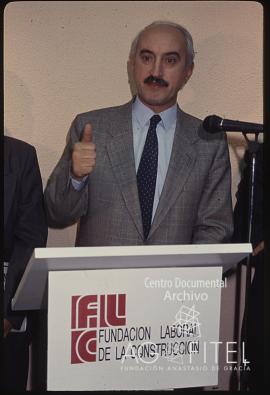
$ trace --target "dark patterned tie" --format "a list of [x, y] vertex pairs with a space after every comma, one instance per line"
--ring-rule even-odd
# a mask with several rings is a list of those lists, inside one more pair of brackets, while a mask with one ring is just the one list
[[156, 183], [158, 160], [158, 142], [156, 132], [156, 127], [162, 118], [158, 115], [153, 115], [150, 120], [150, 124], [147, 135], [144, 147], [139, 166], [137, 173], [137, 181], [138, 191], [141, 209], [142, 219], [144, 234], [144, 239], [146, 240], [148, 236], [151, 226], [152, 214], [155, 191]]

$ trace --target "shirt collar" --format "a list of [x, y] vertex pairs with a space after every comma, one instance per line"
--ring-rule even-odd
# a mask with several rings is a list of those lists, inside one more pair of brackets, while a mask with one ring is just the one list
[[[155, 113], [140, 100], [138, 96], [136, 96], [136, 98], [132, 106], [132, 113], [135, 117], [141, 128], [143, 128]], [[177, 113], [177, 105], [176, 102], [173, 106], [164, 111], [160, 113], [159, 114], [162, 120], [161, 123], [163, 124], [162, 126], [166, 129], [164, 130], [169, 130], [176, 121]]]

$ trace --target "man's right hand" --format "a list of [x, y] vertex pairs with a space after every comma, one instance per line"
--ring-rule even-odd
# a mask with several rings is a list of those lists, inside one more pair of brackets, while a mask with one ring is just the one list
[[72, 167], [71, 171], [73, 176], [78, 179], [80, 179], [87, 175], [89, 175], [93, 170], [95, 166], [96, 162], [96, 147], [92, 140], [92, 125], [88, 122], [84, 127], [84, 128], [80, 142], [75, 143], [73, 147], [72, 158]]

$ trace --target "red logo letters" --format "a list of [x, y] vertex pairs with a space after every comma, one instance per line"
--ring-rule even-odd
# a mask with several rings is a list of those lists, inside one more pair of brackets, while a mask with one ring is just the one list
[[126, 325], [126, 294], [112, 294], [110, 295], [94, 295], [72, 296], [71, 321], [71, 363], [73, 364], [87, 362], [96, 362], [97, 344], [97, 329], [99, 328], [113, 326], [122, 326]]

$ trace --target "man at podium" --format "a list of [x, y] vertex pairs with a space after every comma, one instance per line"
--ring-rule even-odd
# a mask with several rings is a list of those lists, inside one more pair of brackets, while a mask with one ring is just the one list
[[3, 353], [3, 371], [2, 388], [8, 391], [26, 391], [29, 357], [29, 345], [32, 339], [33, 316], [23, 311], [12, 311], [11, 302], [24, 271], [35, 247], [45, 247], [47, 239], [47, 226], [43, 204], [43, 194], [41, 177], [35, 149], [30, 145], [24, 142], [4, 135], [4, 262], [4, 330]]
[[45, 200], [49, 226], [57, 228], [63, 228], [79, 221], [76, 242], [76, 246], [83, 246], [212, 243], [229, 242], [232, 232], [231, 174], [226, 134], [211, 135], [203, 129], [202, 121], [184, 112], [177, 104], [177, 95], [192, 76], [194, 65], [194, 53], [192, 36], [184, 27], [172, 22], [157, 21], [144, 28], [136, 37], [132, 43], [129, 60], [129, 69], [136, 88], [136, 93], [130, 102], [121, 106], [91, 111], [78, 115], [72, 123], [64, 153], [49, 179], [45, 192]]

